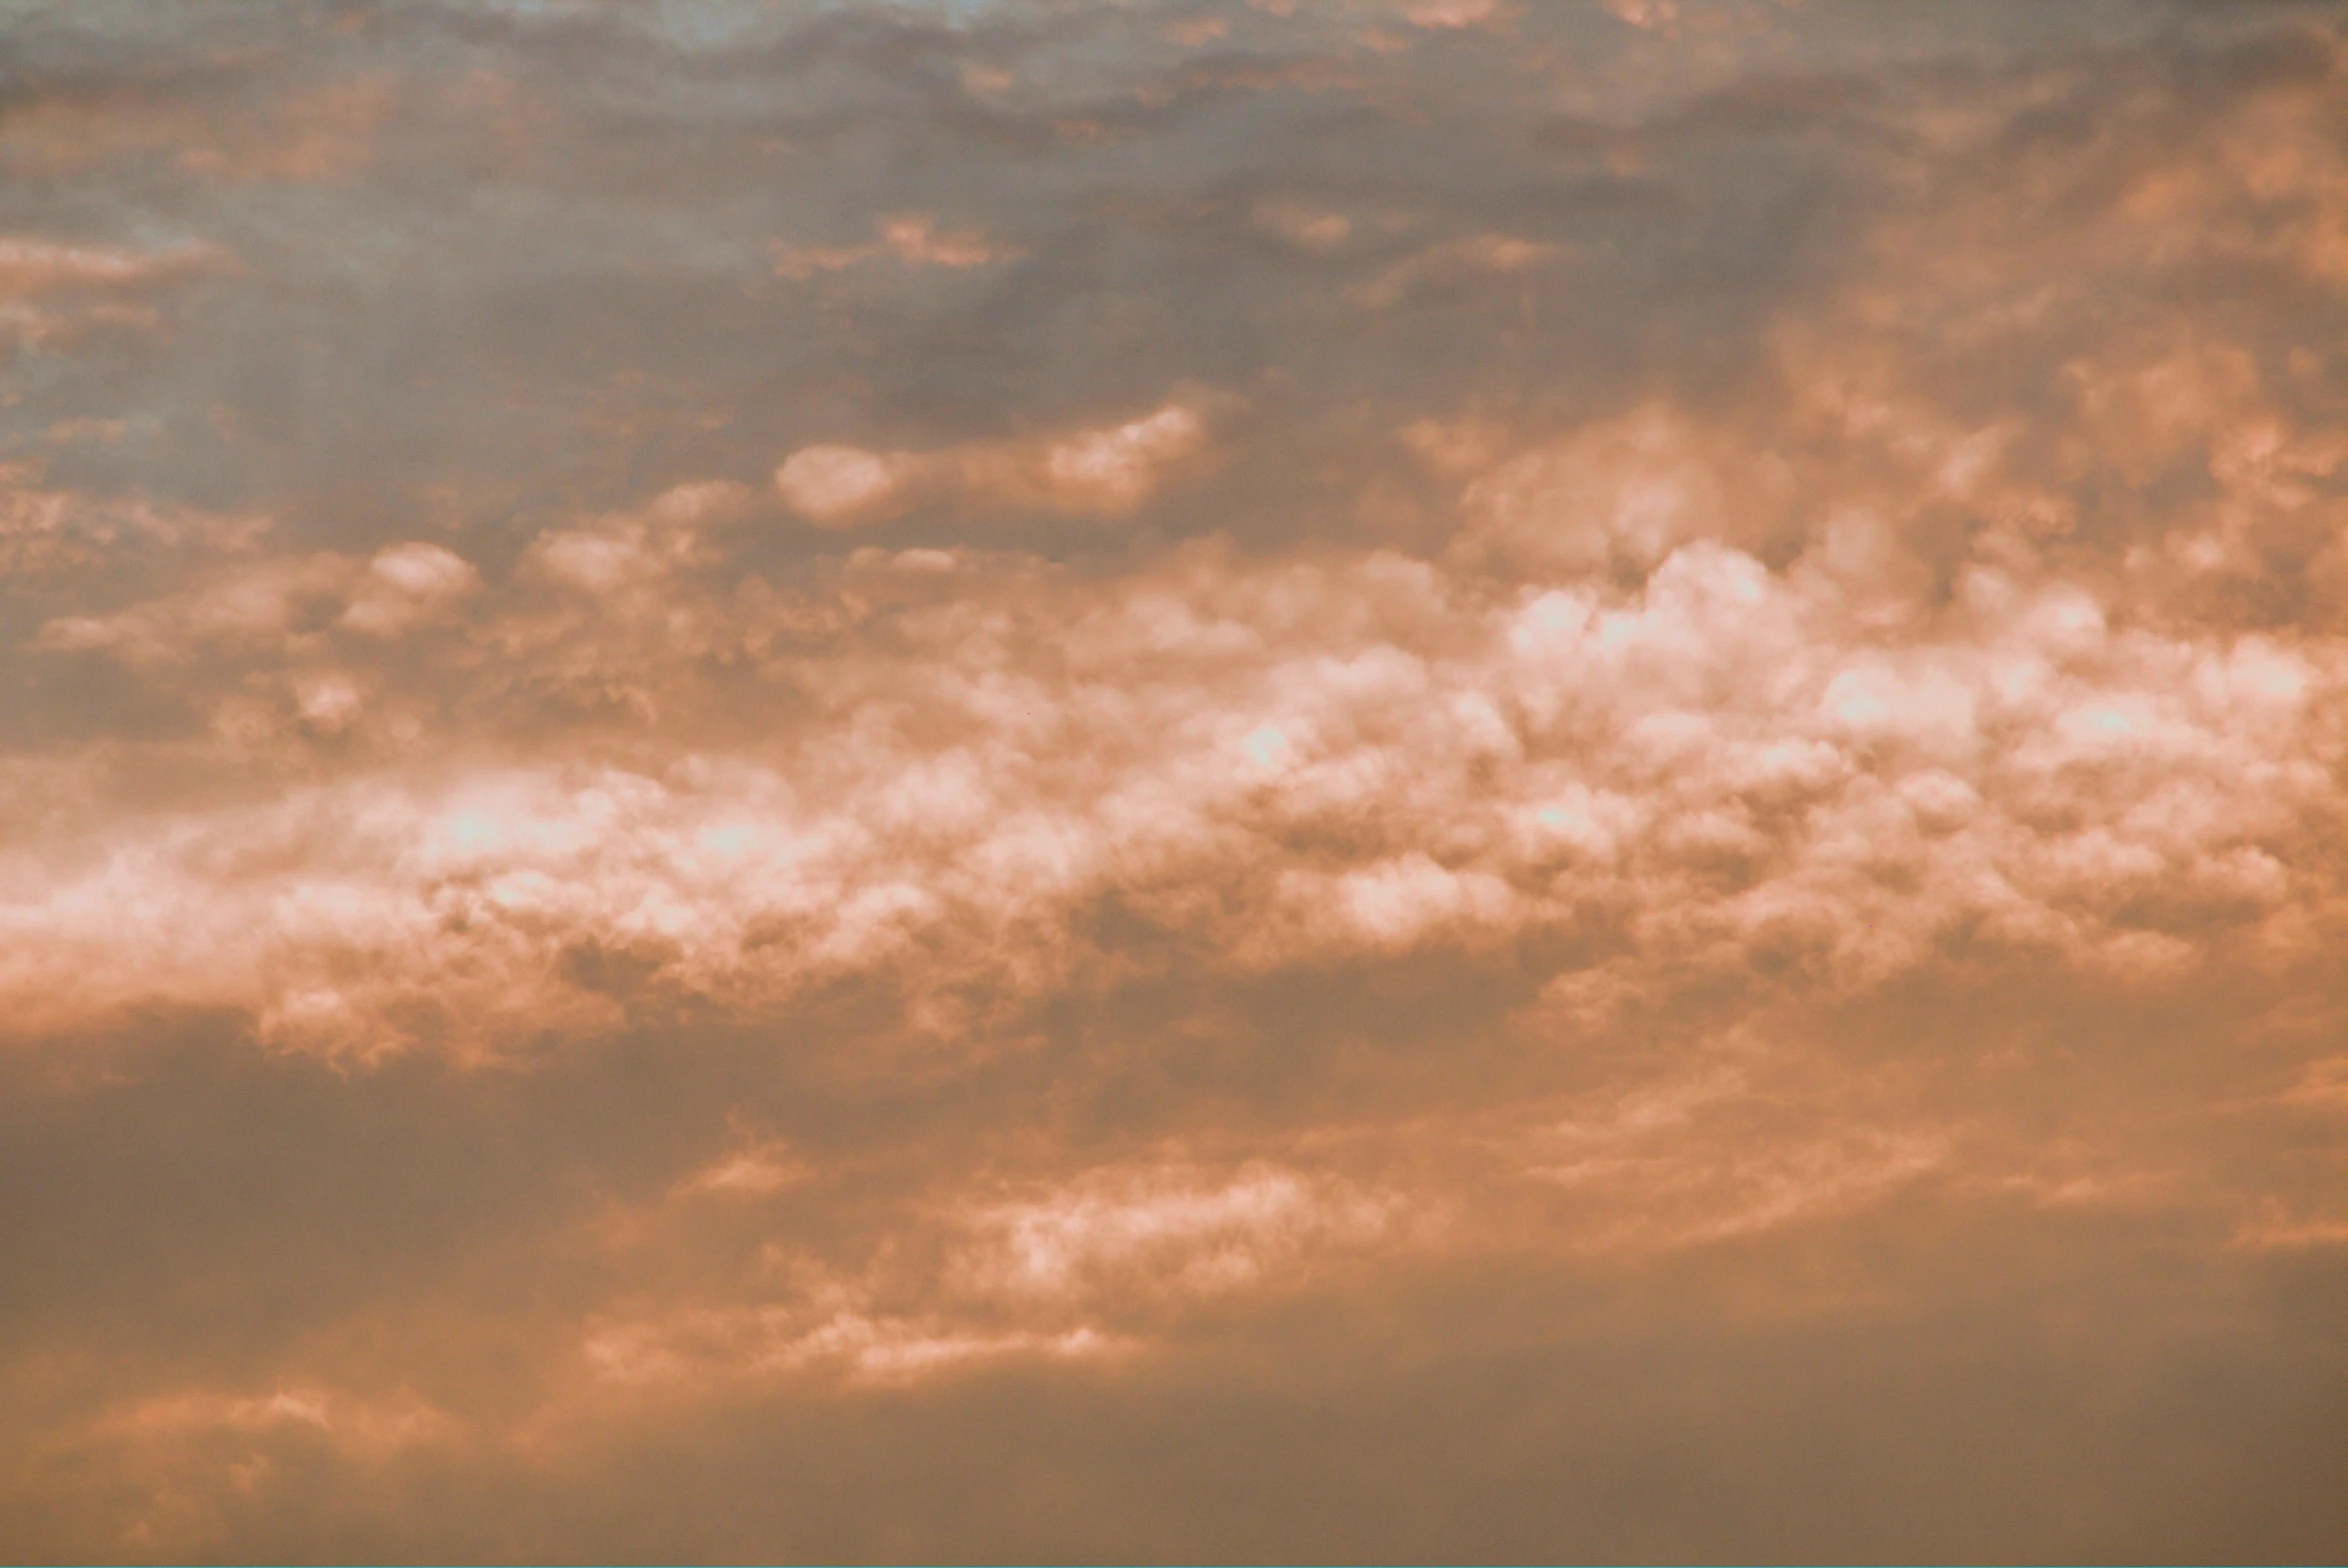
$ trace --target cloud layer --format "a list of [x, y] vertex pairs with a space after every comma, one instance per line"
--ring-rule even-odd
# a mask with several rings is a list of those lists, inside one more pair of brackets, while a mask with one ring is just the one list
[[43, 1556], [1566, 1558], [2320, 1556], [2342, 1528], [2348, 1213], [2341, 770], [2348, 750], [2348, 39], [2320, 8], [1957, 14], [1692, 4], [501, 13], [320, 11], [283, 37], [237, 15], [25, 14], [0, 242], [0, 1271], [0, 1534]]

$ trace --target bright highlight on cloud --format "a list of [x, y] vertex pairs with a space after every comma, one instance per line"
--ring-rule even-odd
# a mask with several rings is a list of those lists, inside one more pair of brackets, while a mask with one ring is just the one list
[[0, 1273], [0, 1534], [38, 1557], [1592, 1558], [2321, 1556], [2340, 1533], [2348, 1172], [2343, 766], [2348, 766], [2348, 40], [2313, 7], [1950, 15], [1682, 4], [768, 11], [325, 12], [290, 42], [225, 11], [159, 20], [27, 11], [0, 254]]

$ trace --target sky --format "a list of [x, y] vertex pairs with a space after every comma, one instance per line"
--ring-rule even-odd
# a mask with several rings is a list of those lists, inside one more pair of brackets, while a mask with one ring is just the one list
[[1512, 3], [216, 5], [0, 7], [0, 1556], [11, 1560], [2330, 1561], [2348, 1545], [2348, 27], [2336, 6]]

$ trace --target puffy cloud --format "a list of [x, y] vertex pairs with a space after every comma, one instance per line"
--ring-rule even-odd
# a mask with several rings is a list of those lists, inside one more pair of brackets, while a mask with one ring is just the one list
[[339, 622], [368, 635], [383, 637], [396, 636], [444, 612], [480, 587], [478, 575], [470, 564], [444, 547], [422, 542], [407, 542], [380, 550], [369, 563], [366, 573]]
[[799, 449], [776, 470], [776, 484], [787, 504], [802, 516], [826, 526], [848, 526], [861, 514], [870, 515], [897, 500], [901, 487], [921, 469], [921, 460], [909, 454], [880, 455], [852, 447], [824, 444]]
[[[1970, 568], [1954, 601], [1891, 638], [1832, 580], [1702, 540], [1673, 550], [1634, 588], [1584, 581], [1498, 594], [1392, 557], [1332, 555], [1258, 567], [1210, 554], [1062, 609], [1079, 585], [1020, 562], [940, 561], [954, 597], [902, 607], [851, 646], [771, 654], [762, 687], [834, 722], [719, 765], [689, 757], [659, 769], [538, 763], [365, 773], [284, 798], [186, 817], [61, 873], [54, 846], [23, 846], [11, 953], [17, 1018], [53, 1022], [65, 996], [250, 1006], [274, 1036], [369, 1054], [402, 1037], [522, 1038], [553, 1017], [618, 1019], [621, 1007], [569, 955], [637, 953], [648, 985], [757, 1012], [830, 975], [925, 958], [924, 988], [984, 983], [1005, 1000], [1061, 985], [1086, 956], [1082, 912], [1110, 894], [1241, 971], [1424, 948], [1478, 951], [1612, 910], [1631, 966], [1799, 961], [1832, 993], [1930, 965], [1960, 935], [2095, 965], [2190, 967], [2244, 943], [2292, 949], [2338, 894], [2290, 866], [2329, 820], [2343, 656], [2324, 639], [2114, 629], [2092, 590]], [[323, 661], [347, 629], [349, 658], [469, 589], [465, 563], [433, 546], [404, 545], [363, 566], [340, 556], [272, 559], [188, 596], [46, 630], [52, 648], [98, 647], [141, 665], [218, 653], [280, 665], [310, 726], [338, 729], [375, 679]], [[675, 619], [645, 522], [542, 536], [521, 568], [587, 594], [645, 597], [652, 625]], [[937, 574], [931, 564], [875, 554], [834, 591], [865, 600]], [[771, 610], [754, 598], [708, 614], [711, 646], [748, 650], [771, 637]], [[672, 708], [699, 653], [639, 669], [651, 706]], [[476, 634], [531, 659], [532, 610]], [[626, 615], [588, 625], [632, 640]], [[127, 931], [110, 910], [149, 912]]]
[[976, 443], [930, 452], [877, 453], [838, 444], [818, 444], [795, 451], [776, 469], [776, 485], [789, 508], [819, 526], [842, 529], [889, 518], [918, 505], [1036, 508], [1077, 515], [1117, 515], [1134, 509], [1184, 467], [1196, 468], [1208, 449], [1208, 427], [1200, 409], [1175, 400], [1148, 414], [1120, 423], [1020, 441]]
[[51, 650], [102, 650], [133, 664], [182, 663], [208, 653], [249, 654], [297, 653], [324, 645], [330, 626], [378, 639], [398, 636], [445, 614], [480, 585], [475, 569], [451, 551], [423, 541], [388, 546], [364, 563], [340, 555], [259, 558], [220, 574], [203, 586], [101, 617], [62, 617], [42, 627], [38, 645]]
[[41, 585], [47, 580], [152, 554], [235, 556], [252, 550], [269, 529], [271, 520], [264, 515], [215, 513], [191, 507], [160, 505], [144, 498], [104, 496], [42, 483], [42, 464], [24, 461], [0, 465], [0, 571], [14, 588]]

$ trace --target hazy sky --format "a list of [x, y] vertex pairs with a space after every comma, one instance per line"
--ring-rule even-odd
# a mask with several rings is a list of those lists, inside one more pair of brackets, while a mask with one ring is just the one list
[[0, 1559], [2340, 1559], [2348, 1541], [2348, 31], [2339, 7], [1733, 3], [868, 4], [0, 7]]

